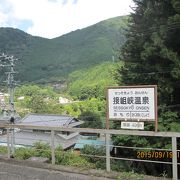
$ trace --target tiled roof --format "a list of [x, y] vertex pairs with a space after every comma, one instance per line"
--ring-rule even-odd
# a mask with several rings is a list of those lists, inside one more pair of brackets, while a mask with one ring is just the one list
[[73, 122], [75, 124], [77, 124], [77, 122], [79, 122], [77, 119], [71, 116], [63, 115], [58, 115], [42, 114], [28, 114], [27, 116], [23, 118], [20, 124], [28, 125], [45, 126], [69, 126], [71, 123], [73, 126]]
[[[75, 143], [74, 149], [83, 149], [85, 145], [89, 145], [93, 146], [97, 148], [104, 147], [106, 146], [106, 142], [102, 140], [96, 139], [97, 140], [85, 139], [79, 139], [76, 144]], [[109, 144], [112, 145], [113, 144], [112, 141], [109, 141]], [[110, 152], [112, 150], [112, 146], [110, 146]]]
[[76, 144], [74, 148], [75, 149], [83, 149], [85, 145], [92, 145], [97, 147], [98, 148], [101, 146], [105, 146], [105, 141], [97, 140], [82, 139], [79, 139]]

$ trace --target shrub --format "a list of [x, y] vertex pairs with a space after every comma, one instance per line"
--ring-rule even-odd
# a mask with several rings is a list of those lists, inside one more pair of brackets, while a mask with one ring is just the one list
[[97, 146], [89, 145], [85, 145], [81, 152], [82, 154], [91, 155], [95, 155], [91, 157], [85, 156], [85, 159], [89, 162], [94, 164], [97, 169], [105, 169], [106, 167], [106, 162], [105, 164], [106, 159], [103, 157], [93, 157], [96, 156], [105, 156], [105, 147], [99, 146], [101, 147]]
[[31, 157], [35, 156], [36, 152], [31, 148], [26, 148], [22, 147], [17, 149], [16, 148], [14, 155], [15, 158], [23, 160], [27, 159]]
[[65, 152], [61, 151], [56, 151], [56, 164], [66, 165], [71, 166], [81, 167], [92, 168], [94, 167], [92, 163], [89, 162], [84, 158], [80, 156], [75, 154], [73, 151], [70, 150]]
[[6, 154], [7, 152], [7, 147], [1, 146], [0, 147], [0, 154]]
[[45, 157], [49, 159], [51, 159], [51, 150], [49, 144], [40, 142], [37, 142], [35, 143], [33, 148], [36, 153], [35, 152], [35, 156], [40, 157]]

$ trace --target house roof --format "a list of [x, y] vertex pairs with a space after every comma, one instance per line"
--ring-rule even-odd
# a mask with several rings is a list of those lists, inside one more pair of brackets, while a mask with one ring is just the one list
[[[12, 117], [8, 116], [0, 116], [0, 124], [9, 124], [10, 122], [10, 118]], [[15, 118], [15, 122], [18, 122], [20, 118], [18, 115], [15, 115], [14, 118]]]
[[0, 116], [0, 124], [5, 124], [9, 123], [10, 117], [6, 117]]
[[[85, 145], [92, 145], [98, 148], [102, 146], [105, 146], [106, 142], [101, 140], [97, 140], [83, 139], [79, 139], [76, 144], [75, 143], [74, 149], [83, 149]], [[112, 144], [112, 142], [109, 143]]]
[[[41, 142], [50, 144], [51, 142], [51, 137], [50, 133], [46, 132], [47, 133], [42, 132], [38, 132], [24, 131], [20, 131], [15, 133], [15, 143], [16, 145], [27, 146], [32, 146], [37, 142]], [[79, 134], [75, 134], [75, 136], [69, 139], [65, 139], [60, 136], [59, 136], [56, 134], [55, 133], [54, 140], [55, 147], [59, 147], [57, 146], [61, 145], [63, 149], [66, 149], [72, 146], [76, 143], [80, 136]], [[7, 143], [7, 135], [2, 135], [4, 136], [0, 136], [0, 145], [6, 143]]]
[[71, 116], [65, 115], [60, 115], [44, 114], [28, 114], [28, 115], [24, 117], [20, 123], [20, 124], [27, 125], [45, 126], [59, 126], [57, 127], [67, 126], [65, 127], [69, 126], [73, 127], [78, 125], [83, 123], [77, 119]]
[[[78, 139], [78, 140], [75, 145], [74, 148], [75, 149], [79, 149], [79, 150], [83, 149], [85, 145], [89, 145], [93, 146], [97, 148], [104, 147], [104, 149], [106, 145], [106, 141], [105, 140], [95, 139]], [[110, 145], [110, 151], [112, 151], [113, 147], [113, 145], [112, 147], [113, 143], [110, 139], [109, 143]], [[83, 138], [82, 136], [79, 138]]]

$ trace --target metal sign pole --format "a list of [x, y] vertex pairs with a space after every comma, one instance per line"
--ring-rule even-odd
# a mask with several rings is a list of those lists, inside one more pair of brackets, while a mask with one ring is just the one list
[[108, 92], [108, 87], [106, 90], [106, 104], [107, 102], [106, 109], [106, 129], [109, 129], [109, 100], [108, 102], [109, 97]]
[[176, 141], [177, 138], [173, 136], [172, 139], [172, 151], [173, 155], [172, 162], [173, 178], [173, 180], [177, 180], [178, 178], [178, 174], [177, 159], [177, 139]]

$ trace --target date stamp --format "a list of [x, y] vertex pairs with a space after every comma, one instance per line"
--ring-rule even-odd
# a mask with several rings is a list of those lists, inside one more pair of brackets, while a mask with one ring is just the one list
[[[136, 157], [139, 159], [153, 159], [151, 158], [160, 159], [166, 159], [173, 158], [173, 154], [172, 151], [139, 151], [136, 153]], [[178, 158], [180, 157], [180, 153], [178, 150], [177, 154], [177, 158]]]

